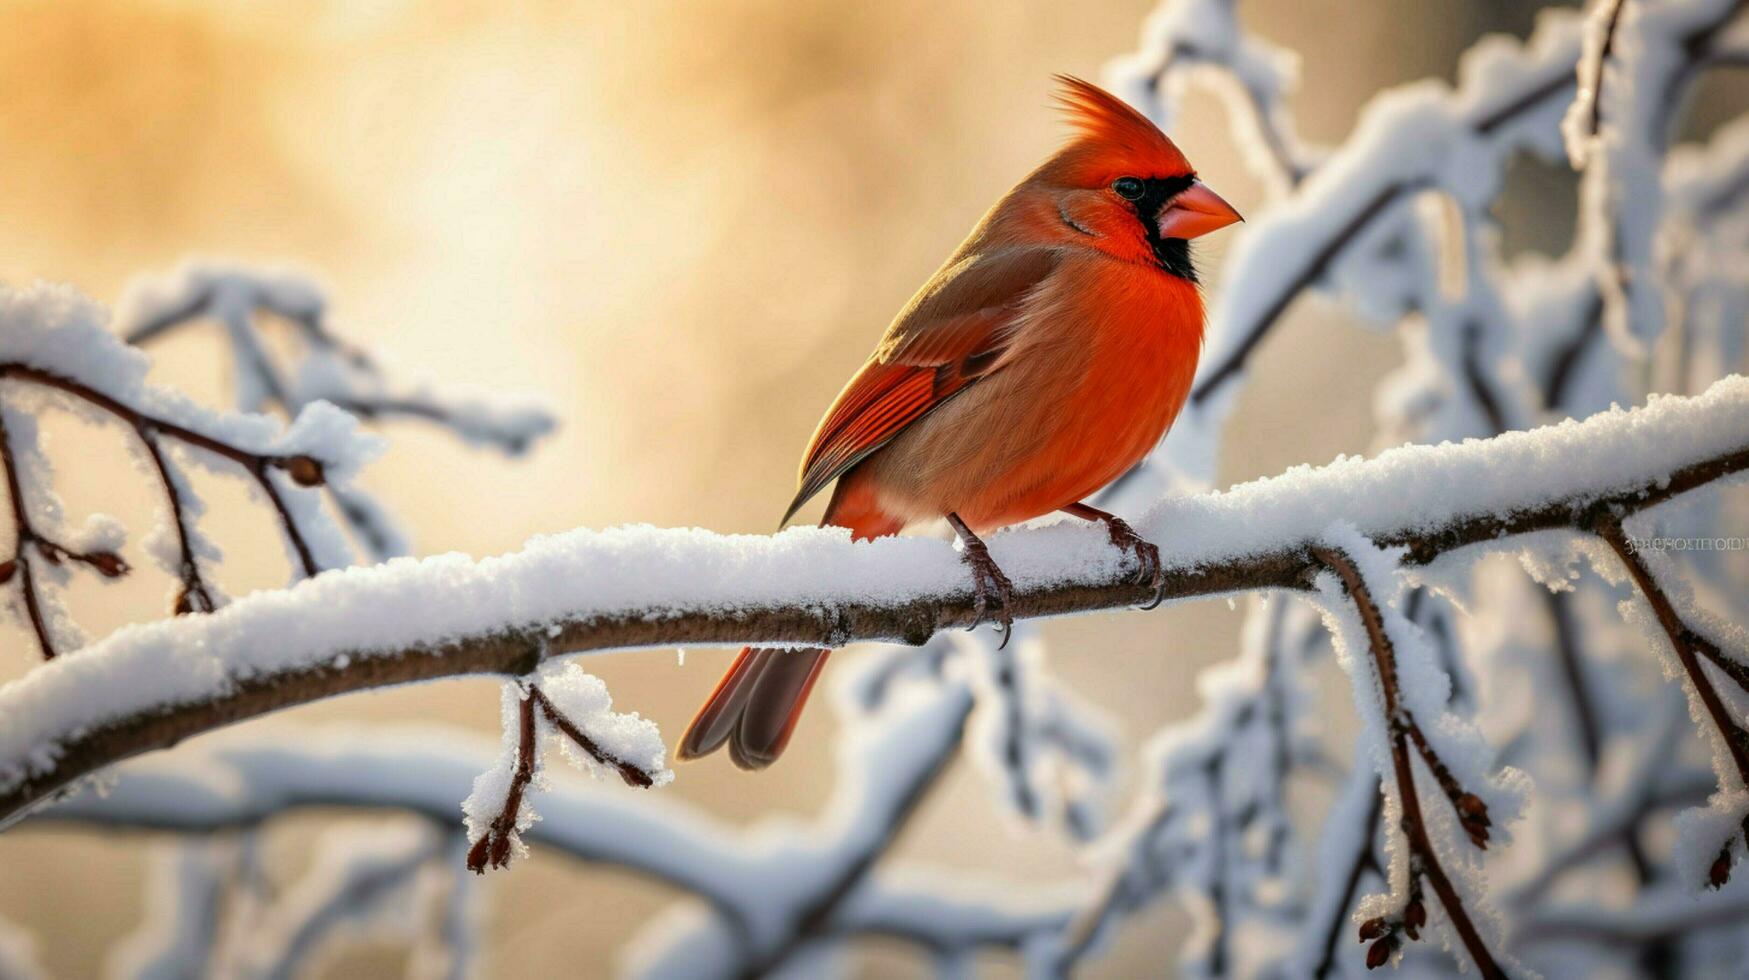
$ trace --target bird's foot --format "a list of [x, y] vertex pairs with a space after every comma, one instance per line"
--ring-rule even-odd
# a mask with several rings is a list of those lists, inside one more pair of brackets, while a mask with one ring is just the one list
[[1013, 621], [1012, 582], [991, 557], [984, 542], [973, 534], [956, 516], [950, 515], [950, 519], [963, 544], [962, 560], [972, 571], [975, 601], [973, 629], [993, 619], [989, 614], [993, 602], [996, 608], [994, 619], [1004, 635], [998, 649], [1005, 647], [1012, 635]]
[[1139, 583], [1146, 583], [1154, 592], [1153, 601], [1141, 608], [1145, 610], [1155, 608], [1163, 601], [1165, 592], [1165, 578], [1159, 548], [1143, 538], [1126, 522], [1118, 517], [1110, 515], [1100, 518], [1106, 525], [1111, 543], [1121, 551], [1134, 554], [1138, 568], [1132, 580]]

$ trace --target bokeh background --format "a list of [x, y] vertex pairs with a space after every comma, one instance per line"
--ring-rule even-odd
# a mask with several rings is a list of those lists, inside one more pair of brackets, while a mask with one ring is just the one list
[[[389, 426], [393, 447], [365, 478], [413, 532], [418, 552], [503, 553], [538, 532], [635, 522], [768, 532], [791, 495], [796, 459], [819, 414], [900, 307], [991, 202], [1062, 138], [1049, 102], [1051, 72], [1098, 78], [1104, 61], [1133, 47], [1152, 0], [1057, 3], [812, 3], [740, 0], [681, 3], [37, 2], [0, 3], [0, 282], [63, 281], [113, 304], [130, 278], [200, 255], [302, 267], [328, 285], [337, 330], [387, 357], [399, 373], [542, 394], [564, 426], [523, 461], [469, 450], [415, 424]], [[1311, 140], [1339, 140], [1377, 89], [1426, 76], [1452, 78], [1459, 53], [1484, 32], [1529, 30], [1534, 3], [1248, 1], [1243, 13], [1257, 31], [1303, 55], [1299, 127]], [[1357, 329], [1336, 313], [1303, 303], [1266, 345], [1229, 434], [1221, 478], [1232, 482], [1370, 449], [1372, 383], [1400, 359], [1396, 341]], [[26, 827], [0, 835], [0, 914], [38, 932], [45, 962], [59, 977], [99, 974], [107, 945], [137, 922], [148, 841]], [[1195, 707], [1194, 673], [1232, 652], [1240, 615], [1217, 601], [1142, 615], [1091, 616], [1047, 625], [1053, 668], [1136, 738]], [[609, 974], [615, 949], [671, 895], [629, 877], [540, 854], [492, 880], [483, 973], [495, 977]], [[900, 850], [939, 864], [1045, 876], [1075, 867], [1062, 845], [997, 813], [979, 776], [962, 765], [927, 803]], [[831, 788], [833, 712], [814, 709], [781, 766], [744, 775], [719, 758], [686, 767], [668, 792], [736, 821], [815, 812]], [[51, 448], [71, 513], [114, 512], [140, 536], [153, 520], [151, 485], [128, 476], [121, 435], [55, 420]], [[728, 650], [607, 655], [590, 661], [618, 698], [676, 735], [727, 661]], [[492, 734], [498, 713], [495, 683], [474, 679], [348, 698], [259, 721], [258, 726], [439, 719]], [[271, 524], [235, 484], [206, 480], [231, 594], [283, 584], [289, 575]], [[1572, 226], [1571, 176], [1525, 164], [1503, 215], [1513, 248], [1565, 244]], [[1262, 201], [1213, 99], [1200, 99], [1172, 133], [1208, 180], [1243, 210]], [[194, 329], [155, 348], [155, 378], [222, 405], [228, 384], [216, 337]], [[168, 584], [147, 570], [118, 586], [76, 588], [75, 611], [93, 635], [164, 612]], [[1094, 972], [1112, 977], [1169, 970], [1171, 945], [1188, 923], [1168, 911], [1132, 928]], [[324, 964], [324, 976], [365, 976], [396, 968], [401, 951], [360, 942]], [[297, 819], [272, 842], [271, 859], [294, 870], [322, 815]], [[882, 976], [922, 969], [909, 954], [871, 942], [859, 962]], [[0, 675], [15, 676], [35, 657], [24, 634], [0, 627]], [[1701, 121], [1742, 107], [1709, 90]], [[1218, 240], [1202, 252], [1215, 291], [1222, 252]]]

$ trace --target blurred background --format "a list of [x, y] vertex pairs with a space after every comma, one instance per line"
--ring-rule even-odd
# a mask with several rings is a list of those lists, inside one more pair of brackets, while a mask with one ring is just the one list
[[[768, 0], [619, 4], [39, 2], [0, 3], [0, 282], [65, 281], [110, 304], [134, 275], [164, 273], [189, 255], [292, 265], [328, 285], [335, 328], [409, 375], [541, 394], [563, 427], [522, 461], [470, 450], [414, 423], [388, 427], [392, 450], [364, 478], [412, 531], [417, 552], [503, 553], [538, 532], [635, 522], [767, 533], [791, 495], [798, 456], [818, 417], [893, 315], [992, 201], [1063, 137], [1049, 102], [1051, 72], [1098, 78], [1104, 61], [1134, 47], [1151, 0], [1056, 3], [784, 3]], [[1484, 32], [1527, 32], [1536, 6], [1514, 0], [1348, 4], [1250, 0], [1242, 11], [1256, 31], [1301, 53], [1300, 131], [1313, 141], [1341, 138], [1371, 93], [1428, 75], [1451, 79], [1459, 53]], [[1372, 384], [1400, 358], [1397, 343], [1303, 303], [1265, 349], [1228, 436], [1222, 480], [1237, 481], [1370, 448]], [[0, 914], [34, 931], [56, 976], [100, 973], [106, 945], [137, 922], [147, 841], [22, 827], [0, 837]], [[1045, 627], [1055, 671], [1137, 737], [1195, 707], [1195, 671], [1232, 653], [1240, 613], [1207, 602], [1146, 615], [1089, 616]], [[539, 854], [489, 882], [487, 976], [605, 975], [623, 938], [672, 896], [630, 877]], [[976, 774], [956, 771], [929, 800], [900, 851], [940, 864], [1044, 876], [1074, 867], [1060, 842], [998, 814]], [[812, 711], [784, 763], [759, 776], [734, 771], [721, 756], [683, 769], [669, 792], [733, 821], [815, 812], [831, 788], [832, 711]], [[140, 537], [153, 521], [151, 484], [127, 476], [122, 435], [56, 419], [50, 448], [71, 514], [113, 512]], [[725, 665], [729, 650], [593, 657], [618, 700], [677, 734]], [[495, 733], [496, 682], [474, 679], [348, 698], [254, 724], [437, 719]], [[288, 575], [272, 524], [235, 483], [207, 480], [212, 532], [228, 551], [220, 578], [232, 595], [285, 583]], [[1507, 237], [1515, 249], [1567, 242], [1573, 213], [1571, 176], [1527, 164], [1516, 173]], [[1215, 100], [1200, 100], [1172, 133], [1208, 181], [1244, 212], [1263, 192], [1240, 163]], [[215, 405], [229, 402], [227, 369], [216, 334], [189, 330], [154, 348], [155, 378]], [[116, 586], [75, 588], [74, 611], [92, 635], [164, 613], [169, 585], [149, 569]], [[1095, 971], [1113, 977], [1169, 969], [1171, 938], [1188, 924], [1161, 912], [1158, 929], [1132, 928]], [[359, 943], [324, 965], [324, 976], [364, 976], [394, 968], [401, 951]], [[0, 630], [0, 673], [16, 677], [36, 654], [10, 623]], [[869, 943], [870, 972], [914, 972], [910, 954]], [[269, 857], [295, 865], [299, 835], [328, 817], [295, 820]], [[1741, 107], [1710, 90], [1700, 120]], [[1202, 252], [1217, 291], [1221, 241]]]

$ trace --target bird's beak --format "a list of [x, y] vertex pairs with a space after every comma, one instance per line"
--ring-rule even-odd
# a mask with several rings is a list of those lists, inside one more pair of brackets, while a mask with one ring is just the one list
[[1193, 239], [1243, 220], [1234, 208], [1199, 180], [1173, 198], [1157, 217], [1160, 236], [1166, 239]]

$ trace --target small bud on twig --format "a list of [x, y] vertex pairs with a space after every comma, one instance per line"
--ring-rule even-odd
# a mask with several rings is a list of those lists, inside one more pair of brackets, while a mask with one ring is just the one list
[[1366, 960], [1366, 965], [1369, 970], [1383, 966], [1388, 962], [1395, 949], [1395, 942], [1392, 937], [1388, 936], [1376, 940], [1368, 949]]
[[1718, 855], [1710, 867], [1708, 879], [1709, 887], [1715, 890], [1721, 888], [1728, 882], [1732, 868], [1732, 861], [1728, 844]]
[[311, 456], [305, 455], [291, 456], [282, 462], [282, 467], [299, 486], [308, 487], [321, 486], [326, 482], [322, 464]]
[[1465, 792], [1456, 802], [1457, 809], [1466, 820], [1474, 820], [1485, 826], [1492, 826], [1486, 806], [1481, 799], [1474, 794]]
[[470, 847], [466, 860], [466, 868], [476, 874], [483, 874], [488, 866], [489, 851], [492, 849], [495, 838], [490, 835], [481, 838]]
[[1388, 930], [1388, 923], [1386, 918], [1381, 916], [1367, 920], [1360, 925], [1358, 935], [1361, 942], [1376, 939], [1386, 934]]
[[1409, 939], [1419, 941], [1419, 930], [1425, 926], [1427, 917], [1425, 903], [1419, 898], [1414, 898], [1406, 905], [1404, 913], [1404, 927]]
[[130, 569], [128, 563], [119, 555], [113, 552], [95, 552], [81, 556], [83, 561], [107, 578], [118, 578], [126, 574]]
[[1486, 806], [1481, 799], [1472, 793], [1466, 792], [1454, 799], [1454, 806], [1458, 813], [1461, 825], [1473, 844], [1484, 851], [1490, 837], [1489, 828], [1493, 825]]
[[6, 585], [13, 577], [17, 568], [17, 564], [16, 560], [8, 560], [0, 564], [0, 585]]

